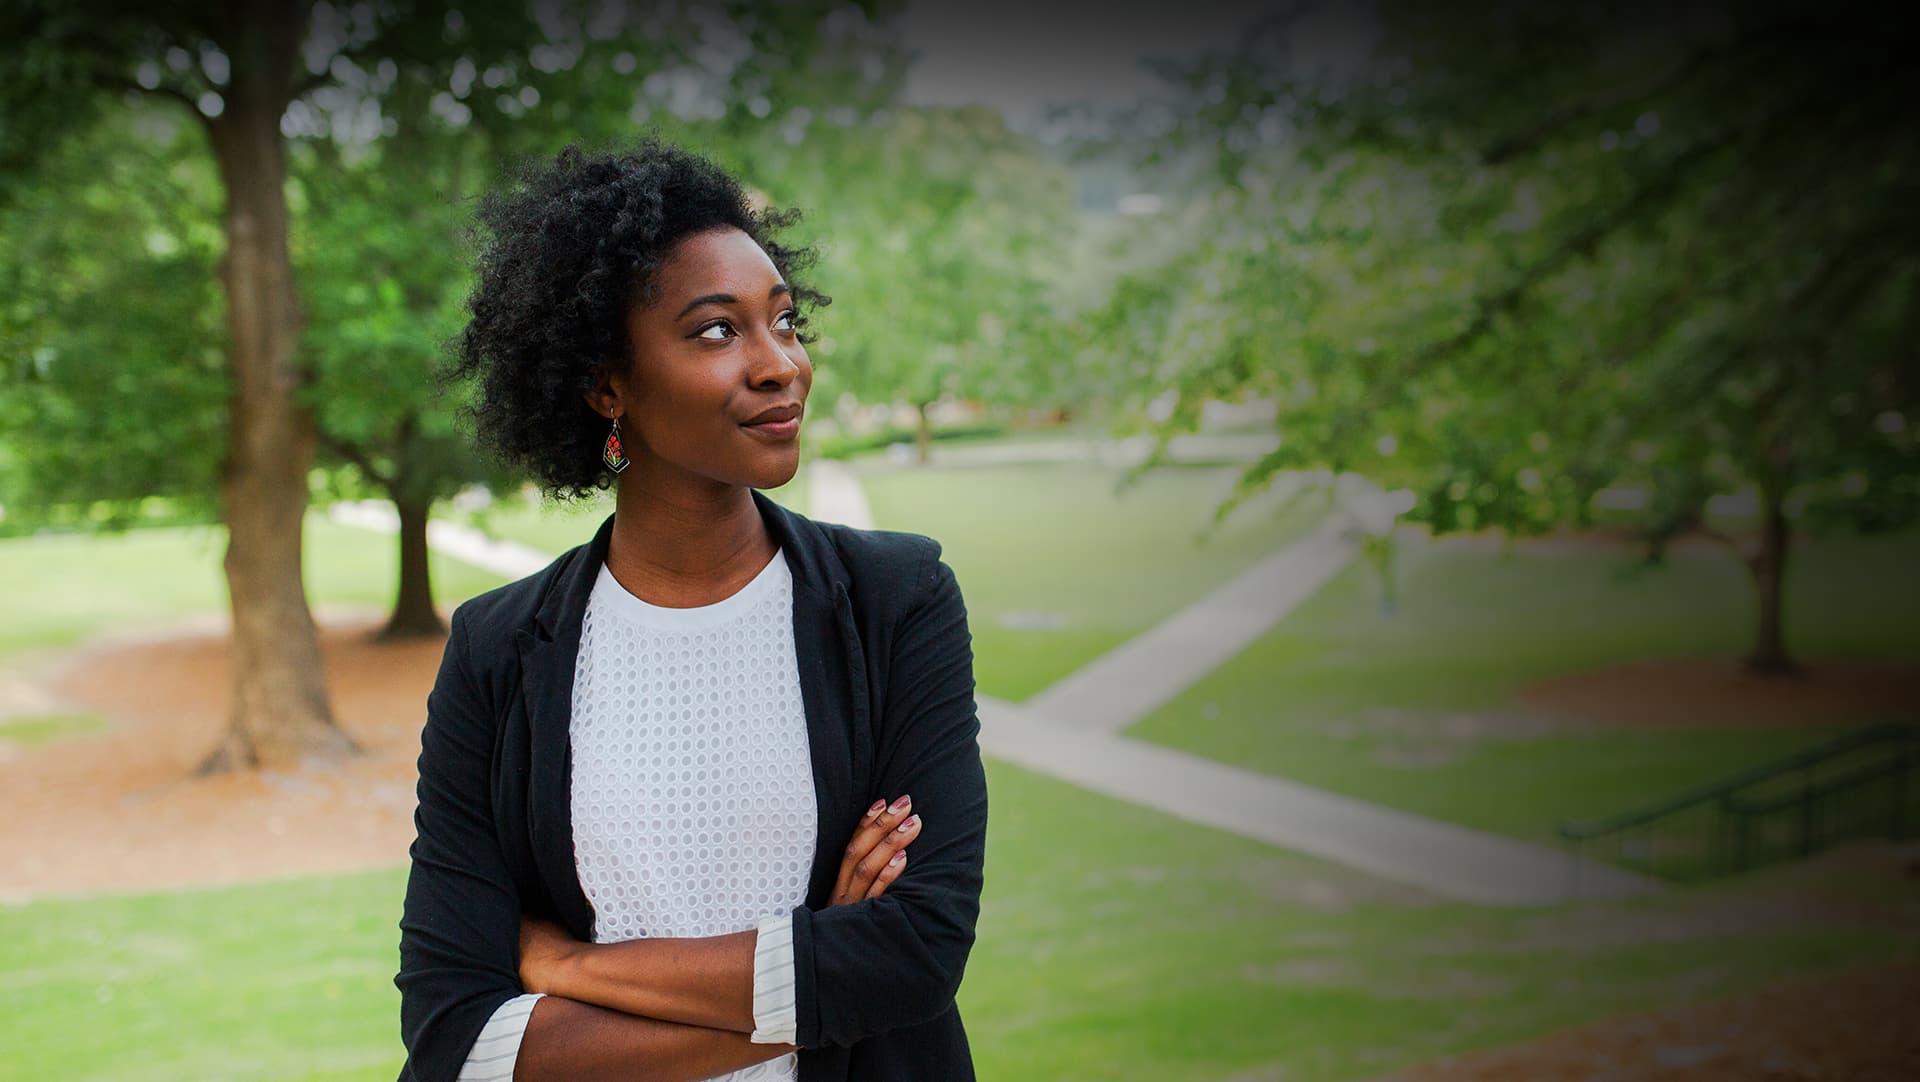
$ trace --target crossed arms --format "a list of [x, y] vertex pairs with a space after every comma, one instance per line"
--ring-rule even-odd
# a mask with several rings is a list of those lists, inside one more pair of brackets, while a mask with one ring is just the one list
[[[986, 788], [978, 750], [970, 637], [958, 585], [936, 550], [925, 562], [918, 598], [894, 628], [887, 695], [876, 730], [876, 782], [885, 794], [910, 794], [931, 815], [912, 837], [913, 855], [877, 893], [847, 895], [837, 884], [837, 905], [792, 911], [797, 1033], [792, 1045], [752, 1042], [755, 930], [702, 938], [644, 939], [608, 944], [569, 943], [558, 929], [525, 919], [484, 798], [490, 790], [492, 714], [468, 660], [465, 622], [457, 609], [424, 728], [413, 862], [401, 926], [402, 1034], [410, 1053], [405, 1078], [452, 1082], [482, 1026], [500, 1004], [524, 991], [546, 991], [527, 1020], [515, 1078], [705, 1079], [808, 1047], [848, 1044], [933, 1018], [951, 1006], [973, 939], [985, 852]], [[523, 944], [535, 951], [535, 985], [523, 982]], [[849, 864], [869, 823], [865, 820], [847, 846]]]

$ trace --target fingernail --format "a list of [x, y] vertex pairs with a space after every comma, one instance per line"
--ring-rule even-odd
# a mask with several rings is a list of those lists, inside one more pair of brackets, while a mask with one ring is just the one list
[[902, 833], [908, 832], [911, 829], [919, 822], [918, 816], [916, 815], [908, 818], [900, 823], [896, 830]]
[[880, 812], [886, 806], [886, 802], [882, 799], [875, 802], [869, 809], [866, 814], [865, 818], [871, 818]]
[[906, 857], [906, 850], [899, 850], [891, 857], [888, 863], [891, 865], [897, 865], [903, 863]]
[[910, 795], [902, 795], [893, 802], [890, 809], [896, 813], [905, 809], [910, 805]]

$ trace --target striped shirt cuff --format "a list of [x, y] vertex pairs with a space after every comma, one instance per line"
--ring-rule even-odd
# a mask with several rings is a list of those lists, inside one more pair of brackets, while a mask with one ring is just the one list
[[795, 991], [792, 918], [789, 913], [764, 917], [758, 922], [753, 984], [753, 1013], [756, 1028], [750, 1036], [752, 1043], [796, 1043], [797, 1018]]
[[503, 1002], [484, 1025], [458, 1075], [458, 1082], [511, 1082], [524, 1032], [534, 1004], [543, 993], [525, 993]]

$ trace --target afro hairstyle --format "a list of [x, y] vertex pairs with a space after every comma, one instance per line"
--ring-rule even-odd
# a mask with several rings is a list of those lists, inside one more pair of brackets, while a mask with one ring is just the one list
[[473, 428], [476, 444], [509, 468], [529, 475], [547, 496], [560, 501], [588, 498], [614, 481], [600, 460], [610, 422], [588, 405], [584, 394], [597, 385], [600, 369], [629, 372], [633, 360], [625, 321], [633, 305], [656, 301], [655, 274], [680, 240], [714, 228], [735, 227], [755, 239], [793, 290], [799, 328], [807, 323], [807, 307], [828, 305], [831, 299], [796, 279], [818, 256], [811, 247], [789, 247], [773, 237], [800, 217], [799, 210], [756, 210], [740, 182], [713, 161], [649, 134], [634, 144], [592, 154], [570, 144], [550, 160], [537, 158], [518, 162], [504, 185], [480, 195], [476, 212], [477, 281], [468, 299], [470, 320], [451, 342], [452, 362], [438, 374], [441, 385], [476, 379], [477, 396], [458, 412]]

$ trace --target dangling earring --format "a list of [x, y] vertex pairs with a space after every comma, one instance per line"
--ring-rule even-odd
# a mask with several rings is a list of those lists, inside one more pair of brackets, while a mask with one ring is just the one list
[[603, 461], [607, 468], [616, 474], [622, 471], [629, 465], [630, 461], [623, 453], [619, 429], [619, 416], [613, 418], [612, 428], [607, 438], [603, 451]]

